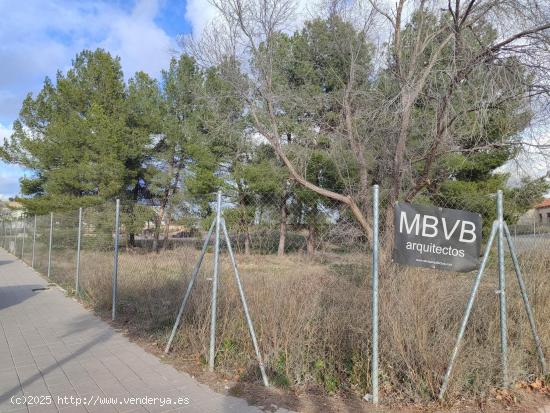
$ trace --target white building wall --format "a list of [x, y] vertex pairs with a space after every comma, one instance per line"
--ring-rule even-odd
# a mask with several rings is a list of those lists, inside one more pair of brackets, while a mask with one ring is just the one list
[[550, 207], [545, 207], [543, 208], [537, 208], [536, 213], [537, 219], [537, 223], [540, 224], [546, 225], [550, 225]]

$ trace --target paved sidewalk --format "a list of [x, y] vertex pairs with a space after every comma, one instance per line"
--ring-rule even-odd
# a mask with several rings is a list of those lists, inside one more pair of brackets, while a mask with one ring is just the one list
[[[150, 412], [178, 411], [185, 412], [233, 412], [237, 413], [260, 412], [260, 408], [249, 406], [245, 400], [219, 394], [193, 380], [189, 375], [177, 371], [112, 329], [109, 325], [96, 317], [71, 298], [67, 298], [61, 290], [54, 286], [48, 289], [47, 282], [22, 262], [0, 248], [0, 412], [129, 412], [133, 411]], [[282, 412], [287, 410], [269, 406], [269, 412]], [[166, 398], [183, 404], [168, 406]], [[130, 400], [125, 398], [136, 397], [141, 400]], [[85, 405], [75, 406], [78, 401]]]

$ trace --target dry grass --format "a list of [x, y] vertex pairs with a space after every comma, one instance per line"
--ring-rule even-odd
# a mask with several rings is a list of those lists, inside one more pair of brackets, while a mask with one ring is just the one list
[[[367, 258], [357, 254], [319, 257], [311, 261], [298, 254], [281, 258], [270, 256], [239, 256], [238, 260], [250, 310], [271, 381], [279, 386], [331, 393], [344, 392], [362, 395], [368, 392], [370, 380], [370, 272]], [[385, 401], [429, 403], [437, 395], [474, 277], [473, 273], [461, 275], [414, 268], [395, 267], [382, 274], [380, 285], [380, 383]], [[186, 247], [155, 254], [121, 253], [119, 278], [119, 312], [121, 319], [148, 335], [154, 335], [160, 347], [165, 341], [198, 254], [197, 250]], [[484, 397], [490, 388], [500, 384], [498, 322], [497, 278], [493, 261], [482, 283], [448, 393], [449, 401], [467, 397]], [[223, 254], [219, 293], [216, 370], [244, 381], [258, 381], [259, 376], [229, 261]], [[208, 253], [174, 346], [174, 351], [179, 357], [204, 359], [208, 346], [210, 291], [212, 256]], [[508, 314], [510, 376], [516, 381], [540, 374], [533, 343], [513, 272], [507, 262]], [[546, 298], [550, 296], [550, 252], [540, 250], [536, 255], [524, 257], [524, 271], [545, 352], [550, 355], [550, 308]], [[110, 310], [112, 253], [83, 251], [81, 281], [85, 297], [98, 312]], [[57, 251], [54, 277], [62, 284], [73, 285], [74, 254]]]

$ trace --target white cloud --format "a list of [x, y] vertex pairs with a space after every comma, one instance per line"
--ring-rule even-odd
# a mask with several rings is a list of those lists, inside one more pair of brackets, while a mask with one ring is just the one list
[[[0, 161], [0, 200], [4, 199], [4, 200], [18, 193], [19, 189], [19, 178], [24, 175], [24, 170], [18, 166], [6, 164]], [[7, 127], [0, 123], [0, 145], [11, 135], [12, 131], [9, 127]]]
[[523, 178], [538, 178], [546, 176], [550, 173], [550, 152], [548, 148], [550, 144], [550, 133], [546, 127], [546, 130], [538, 128], [535, 129], [528, 129], [525, 133], [524, 139], [525, 145], [515, 158], [509, 161], [496, 170], [498, 171], [511, 174], [507, 185], [516, 186], [520, 185]]
[[[185, 19], [191, 24], [193, 36], [200, 37], [204, 29], [215, 19], [220, 17], [220, 14], [216, 7], [212, 5], [209, 0], [188, 0], [186, 3]], [[294, 21], [288, 23], [288, 30], [293, 31], [301, 27], [306, 19], [310, 19], [313, 13], [309, 10], [313, 8], [311, 0], [295, 0], [294, 3], [295, 8]]]
[[0, 161], [0, 194], [5, 197], [9, 197], [13, 196], [19, 192], [19, 180], [24, 174], [24, 170], [18, 166], [8, 165]]
[[193, 36], [200, 36], [203, 31], [213, 19], [220, 15], [218, 11], [208, 0], [188, 0], [186, 3], [185, 19], [191, 24]]
[[12, 130], [9, 128], [5, 126], [0, 123], [0, 145], [2, 145], [5, 140], [12, 134]]
[[155, 21], [163, 0], [138, 0], [129, 8], [118, 2], [94, 0], [81, 0], [77, 2], [70, 0], [26, 0], [15, 3], [0, 0], [0, 14], [2, 21], [0, 28], [0, 99], [0, 122], [10, 124], [16, 117], [23, 99], [29, 91], [38, 92], [45, 76], [54, 77], [57, 70], [66, 71], [71, 65], [72, 60], [78, 52], [85, 48], [92, 49], [103, 47], [114, 55], [119, 55], [127, 78], [139, 70], [143, 70], [154, 76], [158, 76], [161, 69], [167, 66], [175, 43]]
[[154, 76], [158, 76], [161, 70], [168, 66], [171, 50], [175, 49], [175, 42], [159, 27], [155, 24], [154, 19], [158, 12], [159, 2], [154, 0], [141, 0], [136, 5], [131, 14], [127, 15], [120, 15], [111, 22], [109, 34], [100, 46], [121, 57], [123, 68], [127, 77], [131, 77], [137, 71], [144, 71]]

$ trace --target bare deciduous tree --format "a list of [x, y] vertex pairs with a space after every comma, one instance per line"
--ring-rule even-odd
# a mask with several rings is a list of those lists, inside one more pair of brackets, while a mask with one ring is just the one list
[[[218, 24], [215, 33], [202, 42], [201, 52], [231, 60], [238, 75], [228, 76], [244, 103], [254, 129], [267, 139], [295, 182], [320, 195], [338, 201], [347, 206], [369, 239], [372, 232], [368, 211], [370, 187], [374, 183], [380, 183], [389, 206], [383, 221], [386, 228], [391, 228], [392, 206], [398, 200], [411, 201], [427, 191], [435, 195], [450, 173], [447, 165], [452, 154], [482, 154], [490, 150], [508, 151], [507, 156], [525, 144], [535, 145], [522, 139], [520, 133], [529, 123], [537, 106], [541, 109], [548, 101], [548, 82], [550, 47], [550, 7], [547, 2], [536, 0], [458, 0], [452, 1], [400, 0], [393, 6], [375, 0], [351, 2], [332, 1], [317, 12], [329, 21], [328, 40], [333, 47], [319, 51], [313, 59], [330, 59], [324, 55], [334, 54], [339, 67], [326, 65], [323, 69], [335, 86], [323, 86], [313, 94], [289, 85], [288, 79], [282, 80], [294, 60], [303, 58], [295, 53], [296, 45], [287, 44], [288, 51], [284, 52], [285, 37], [295, 16], [296, 5], [291, 0], [213, 0], [225, 23], [225, 31]], [[324, 138], [330, 143], [324, 147], [338, 168], [345, 189], [328, 188], [307, 178], [308, 150], [319, 145]], [[355, 30], [334, 30], [336, 19]], [[375, 41], [381, 32], [385, 41]], [[502, 114], [496, 127], [494, 118]], [[286, 136], [293, 136], [292, 143], [288, 143]], [[224, 39], [212, 44], [212, 38]], [[311, 44], [312, 51], [320, 44]]]

